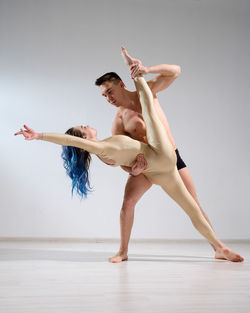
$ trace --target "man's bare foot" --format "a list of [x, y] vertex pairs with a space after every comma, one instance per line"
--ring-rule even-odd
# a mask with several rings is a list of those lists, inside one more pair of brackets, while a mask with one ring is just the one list
[[131, 65], [135, 65], [136, 64], [140, 65], [142, 64], [140, 60], [133, 58], [129, 55], [125, 47], [123, 46], [121, 47], [122, 51], [122, 55], [126, 64], [129, 66], [130, 69]]
[[127, 261], [128, 259], [128, 258], [127, 254], [122, 254], [118, 252], [116, 255], [110, 258], [109, 257], [109, 262], [114, 263], [119, 263], [123, 261]]
[[244, 260], [244, 258], [242, 257], [237, 253], [226, 247], [222, 248], [220, 248], [216, 249], [215, 254], [215, 259], [223, 259], [228, 260], [234, 262], [243, 262]]

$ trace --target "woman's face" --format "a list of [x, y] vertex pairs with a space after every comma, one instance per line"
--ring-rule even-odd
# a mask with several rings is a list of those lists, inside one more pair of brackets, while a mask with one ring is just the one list
[[96, 139], [97, 134], [97, 130], [93, 128], [92, 129], [89, 125], [85, 126], [81, 126], [83, 125], [74, 127], [74, 129], [78, 129], [82, 133], [82, 137], [85, 139]]

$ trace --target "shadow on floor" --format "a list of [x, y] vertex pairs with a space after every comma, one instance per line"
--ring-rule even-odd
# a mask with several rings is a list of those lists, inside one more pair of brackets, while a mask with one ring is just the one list
[[[0, 249], [0, 261], [19, 261], [23, 260], [29, 261], [36, 260], [57, 261], [80, 262], [107, 262], [108, 258], [115, 254], [113, 252], [101, 251], [82, 251], [56, 250], [16, 249]], [[129, 254], [129, 261], [144, 262], [179, 262], [177, 263], [186, 262], [215, 262], [215, 259], [213, 257], [199, 256], [177, 255], [173, 255], [137, 254]], [[216, 260], [217, 262], [221, 262], [223, 260]]]

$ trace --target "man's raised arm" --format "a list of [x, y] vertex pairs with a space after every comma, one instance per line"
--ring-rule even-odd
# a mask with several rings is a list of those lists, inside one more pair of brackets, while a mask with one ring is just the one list
[[140, 60], [131, 57], [128, 53], [125, 47], [122, 46], [122, 54], [125, 58], [125, 62], [126, 62], [130, 69], [130, 73], [132, 78], [134, 78], [138, 75], [146, 75], [151, 73], [154, 74], [161, 74], [159, 75], [153, 79], [147, 82], [154, 96], [157, 92], [164, 90], [180, 75], [181, 69], [179, 65], [177, 65], [161, 64], [152, 66], [144, 66]]
[[179, 65], [162, 64], [151, 66], [143, 66], [140, 62], [133, 65], [132, 64], [130, 69], [132, 78], [139, 74], [145, 75], [150, 74], [160, 74], [153, 79], [147, 82], [153, 94], [155, 94], [165, 89], [171, 84], [173, 83], [176, 78], [180, 75], [181, 71], [181, 69]]

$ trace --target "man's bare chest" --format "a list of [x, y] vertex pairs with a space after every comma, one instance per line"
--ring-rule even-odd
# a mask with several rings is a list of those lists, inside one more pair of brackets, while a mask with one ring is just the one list
[[121, 113], [120, 112], [120, 117], [122, 121], [124, 126], [128, 125], [129, 124], [135, 122], [139, 120], [143, 121], [143, 117], [141, 113], [130, 109], [123, 109]]
[[142, 114], [138, 112], [134, 111], [130, 109], [123, 109], [120, 115], [122, 122], [124, 130], [131, 138], [136, 139], [142, 141], [146, 134], [145, 122], [144, 122]]

